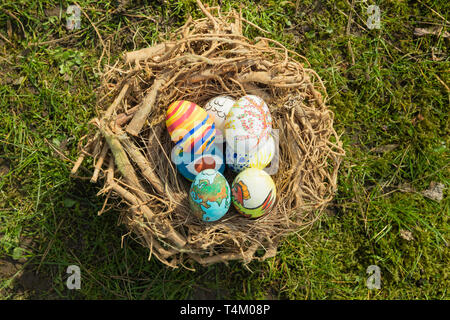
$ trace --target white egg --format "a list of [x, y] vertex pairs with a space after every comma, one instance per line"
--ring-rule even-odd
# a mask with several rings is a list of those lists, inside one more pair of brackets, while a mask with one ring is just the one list
[[272, 160], [274, 156], [275, 152], [275, 139], [270, 135], [268, 140], [265, 144], [261, 145], [253, 152], [245, 150], [233, 149], [227, 145], [225, 155], [226, 153], [226, 163], [234, 172], [238, 173], [247, 168], [252, 167], [250, 168], [264, 169]]
[[272, 118], [268, 107], [262, 98], [254, 95], [246, 95], [237, 100], [229, 111], [224, 124], [225, 135], [225, 139], [228, 145], [235, 150], [239, 148], [247, 150], [251, 152], [257, 149], [261, 145], [265, 144], [268, 140], [272, 129]]
[[226, 118], [235, 101], [232, 97], [223, 95], [212, 98], [208, 101], [204, 107], [208, 114], [214, 118], [214, 122], [216, 127], [216, 131], [217, 135], [221, 136]]
[[267, 214], [273, 209], [276, 201], [276, 187], [272, 179], [269, 174], [262, 170], [254, 168], [248, 168], [237, 175], [232, 184], [231, 191], [232, 203], [238, 212], [249, 218], [257, 218]]

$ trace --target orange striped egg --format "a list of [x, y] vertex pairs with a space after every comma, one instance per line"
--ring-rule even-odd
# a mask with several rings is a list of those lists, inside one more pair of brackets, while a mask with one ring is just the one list
[[172, 103], [169, 107], [166, 116], [166, 126], [171, 137], [172, 141], [176, 142], [176, 146], [180, 147], [186, 152], [191, 152], [195, 154], [201, 154], [211, 148], [215, 139], [216, 132], [214, 120], [203, 108], [192, 102], [184, 100], [180, 100]]

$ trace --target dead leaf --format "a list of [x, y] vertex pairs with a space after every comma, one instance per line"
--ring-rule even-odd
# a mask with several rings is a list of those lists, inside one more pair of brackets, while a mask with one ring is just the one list
[[428, 189], [421, 192], [422, 195], [435, 201], [440, 201], [443, 199], [443, 195], [444, 187], [445, 187], [443, 183], [437, 183], [433, 181], [434, 182], [431, 182], [429, 187]]
[[72, 79], [71, 75], [70, 75], [67, 73], [65, 73], [63, 77], [63, 80], [66, 82], [70, 81]]
[[9, 165], [5, 163], [6, 164], [4, 164], [0, 162], [0, 177], [2, 177], [8, 174], [10, 170], [10, 169]]
[[9, 19], [5, 22], [7, 22], [7, 34], [9, 39], [12, 39], [13, 32], [12, 29], [12, 25]]
[[416, 126], [417, 122], [422, 121], [425, 119], [420, 113], [415, 117], [411, 121], [414, 126], [415, 124]]
[[22, 76], [12, 81], [12, 84], [16, 86], [18, 86], [22, 84], [26, 79], [26, 77], [24, 76]]
[[63, 8], [59, 6], [55, 6], [57, 7], [46, 9], [44, 9], [44, 12], [47, 17], [55, 16], [59, 17], [62, 16]]
[[410, 241], [414, 240], [414, 238], [411, 232], [407, 230], [401, 229], [400, 232], [400, 237], [408, 241]]
[[387, 144], [389, 145], [385, 145], [377, 147], [371, 149], [372, 152], [378, 153], [382, 153], [389, 152], [393, 150], [398, 147], [398, 144]]
[[450, 37], [450, 33], [446, 31], [445, 30], [442, 34], [443, 27], [435, 27], [431, 28], [415, 28], [414, 31], [414, 35], [418, 36], [433, 35], [440, 36], [440, 35], [445, 38], [446, 38]]
[[441, 61], [445, 59], [446, 57], [445, 53], [441, 50], [435, 47], [433, 47], [431, 48], [431, 52], [432, 60], [435, 61]]

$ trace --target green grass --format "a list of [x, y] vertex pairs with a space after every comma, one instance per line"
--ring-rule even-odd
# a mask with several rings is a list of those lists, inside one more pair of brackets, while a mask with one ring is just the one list
[[[123, 52], [155, 44], [166, 32], [183, 24], [189, 14], [196, 18], [201, 16], [193, 0], [125, 3], [123, 11], [116, 11], [117, 1], [79, 1], [92, 23], [83, 16], [82, 29], [73, 34], [64, 29], [66, 1], [6, 1], [0, 4], [0, 277], [0, 299], [52, 298], [61, 299], [174, 299], [207, 297], [238, 299], [449, 299], [449, 152], [449, 39], [443, 36], [448, 27], [449, 2], [380, 1], [381, 28], [370, 30], [366, 27], [368, 1], [354, 1], [354, 11], [348, 1], [299, 1], [246, 1], [222, 0], [222, 10], [241, 7], [244, 17], [271, 33], [265, 35], [250, 25], [244, 30], [247, 36], [269, 36], [306, 57], [325, 83], [330, 107], [335, 113], [335, 128], [342, 138], [347, 155], [340, 169], [338, 191], [326, 215], [306, 235], [292, 236], [282, 243], [277, 256], [264, 262], [251, 263], [248, 270], [238, 263], [200, 268], [195, 273], [184, 269], [170, 270], [154, 259], [148, 260], [149, 252], [134, 241], [131, 235], [122, 238], [128, 231], [117, 223], [118, 211], [110, 210], [97, 217], [103, 201], [95, 196], [101, 185], [69, 177], [69, 173], [77, 156], [77, 143], [88, 131], [87, 122], [94, 116], [95, 90], [99, 85], [98, 64], [103, 49], [96, 30], [111, 49], [110, 57], [104, 55], [100, 64], [113, 63]], [[371, 265], [380, 266], [382, 279], [381, 290], [368, 290], [366, 268]], [[66, 268], [74, 264], [81, 267], [81, 290], [68, 290]], [[426, 198], [421, 194], [433, 181], [445, 184], [444, 199], [439, 202]], [[428, 28], [443, 26], [441, 35], [414, 36], [414, 27]], [[412, 232], [413, 240], [406, 240], [400, 235], [404, 230]], [[406, 183], [416, 191], [399, 191]], [[352, 12], [353, 21], [347, 30], [348, 16]], [[57, 147], [64, 156], [57, 154], [51, 146]], [[218, 1], [204, 1], [214, 6]]]

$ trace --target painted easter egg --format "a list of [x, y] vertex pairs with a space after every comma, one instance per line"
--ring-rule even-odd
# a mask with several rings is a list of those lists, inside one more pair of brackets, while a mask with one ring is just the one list
[[167, 111], [166, 118], [166, 126], [172, 140], [181, 148], [186, 152], [191, 152], [194, 154], [200, 154], [204, 151], [207, 151], [213, 144], [215, 137], [215, 127], [214, 120], [203, 108], [192, 102], [184, 100], [172, 102]]
[[197, 174], [206, 169], [213, 169], [223, 173], [225, 169], [225, 163], [223, 154], [219, 146], [213, 145], [209, 150], [205, 151], [201, 154], [186, 153], [180, 148], [175, 146], [172, 151], [171, 156], [172, 162], [176, 165], [177, 169], [184, 177], [190, 181], [194, 180]]
[[238, 212], [249, 218], [257, 218], [269, 213], [275, 204], [276, 198], [276, 188], [274, 183], [269, 174], [262, 170], [254, 168], [248, 168], [237, 175], [232, 184], [232, 203]]
[[275, 139], [270, 135], [268, 141], [262, 145], [258, 146], [255, 152], [249, 152], [245, 150], [236, 150], [230, 147], [226, 146], [225, 157], [227, 165], [231, 168], [233, 172], [238, 173], [249, 167], [260, 169], [264, 169], [272, 160], [274, 156], [275, 152]]
[[234, 104], [236, 100], [230, 96], [222, 95], [211, 99], [205, 104], [204, 108], [210, 116], [214, 117], [214, 121], [216, 128], [216, 133], [218, 134], [223, 132], [223, 128], [225, 123], [226, 117], [228, 113]]
[[229, 185], [224, 176], [218, 171], [211, 169], [206, 169], [197, 174], [191, 186], [189, 194], [189, 203], [194, 215], [203, 221], [208, 222], [216, 221], [223, 217], [227, 212], [231, 204], [231, 193]]
[[241, 148], [247, 148], [248, 151], [254, 151], [259, 145], [263, 145], [269, 138], [272, 128], [272, 118], [268, 107], [262, 98], [254, 95], [246, 95], [237, 100], [230, 110], [226, 118], [224, 126], [225, 135], [225, 139], [228, 145], [234, 149]]

